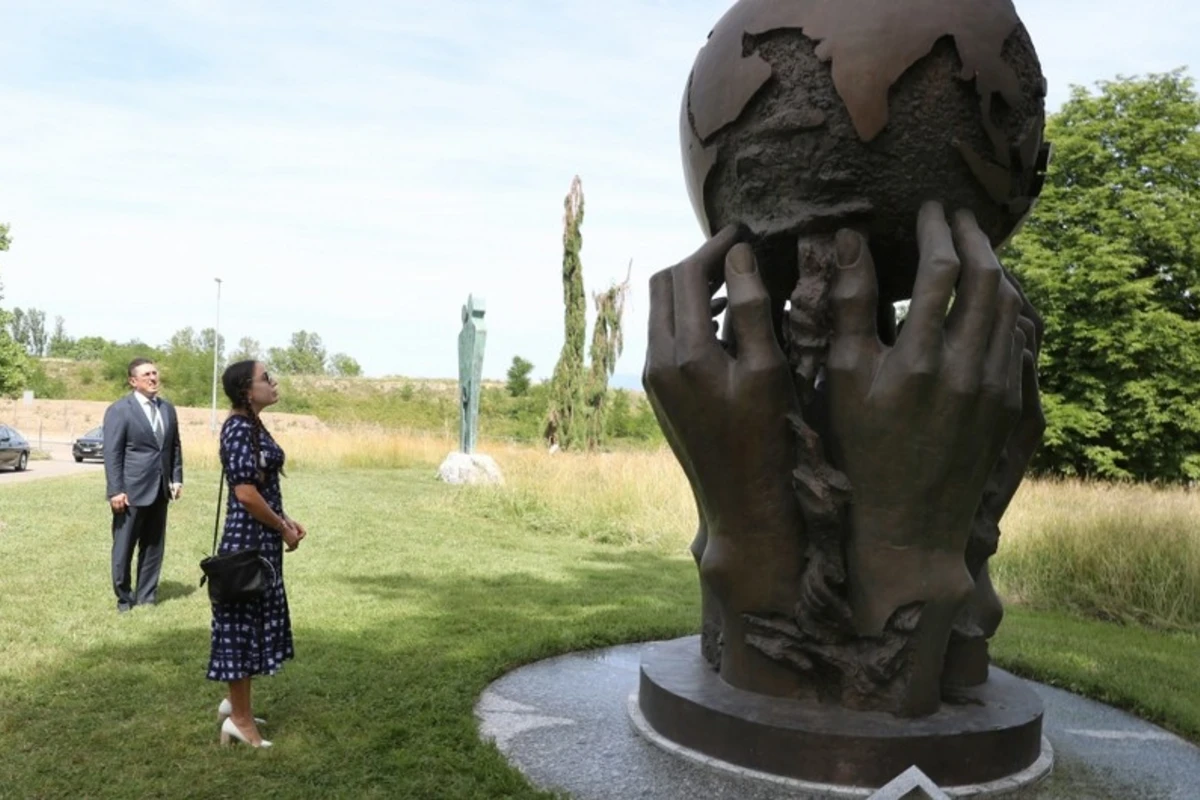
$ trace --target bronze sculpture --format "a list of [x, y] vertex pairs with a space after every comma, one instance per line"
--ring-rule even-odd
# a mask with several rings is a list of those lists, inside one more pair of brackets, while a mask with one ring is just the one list
[[478, 439], [482, 370], [487, 334], [485, 319], [486, 307], [484, 299], [471, 294], [462, 309], [461, 316], [463, 326], [458, 338], [460, 412], [460, 452], [469, 455], [474, 453]]
[[[1030, 692], [988, 665], [987, 644], [1003, 614], [985, 566], [997, 546], [998, 524], [1044, 431], [1035, 370], [1042, 322], [993, 252], [1020, 224], [1041, 188], [1050, 151], [1043, 138], [1045, 84], [1030, 40], [1008, 0], [739, 0], [718, 23], [698, 56], [683, 99], [681, 134], [689, 196], [709, 239], [693, 256], [651, 278], [651, 327], [643, 382], [658, 420], [694, 491], [700, 523], [692, 549], [700, 572], [703, 623], [700, 653], [668, 652], [643, 664], [640, 710], [659, 733], [719, 758], [807, 779], [880, 785], [914, 762], [941, 783], [989, 781], [1027, 768], [1040, 754], [1041, 705]], [[911, 298], [908, 315], [898, 330], [893, 302]], [[719, 337], [712, 319], [727, 309]]]

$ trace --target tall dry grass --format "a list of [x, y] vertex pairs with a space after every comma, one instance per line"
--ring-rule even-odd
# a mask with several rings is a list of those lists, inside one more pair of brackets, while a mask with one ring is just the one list
[[[432, 464], [435, 468], [451, 446], [449, 440], [442, 435], [424, 432], [387, 430], [374, 426], [355, 426], [323, 431], [298, 427], [278, 429], [267, 418], [266, 423], [276, 441], [286, 451], [288, 468], [408, 468]], [[181, 434], [185, 467], [216, 470], [220, 468], [218, 437], [207, 429], [184, 430]]]
[[1003, 534], [1000, 549], [991, 570], [1002, 591], [1010, 600], [1042, 608], [1066, 609], [1108, 619], [1140, 622], [1169, 627], [1200, 627], [1200, 492], [1144, 485], [1045, 480], [1028, 482], [1021, 488], [1002, 524]]
[[[1137, 485], [1035, 480], [1024, 483], [1002, 523], [1003, 538], [991, 572], [1007, 601], [1100, 617], [1172, 627], [1200, 627], [1200, 492]], [[507, 482], [501, 487], [466, 487], [451, 496], [483, 516], [504, 519], [555, 535], [586, 537], [598, 541], [683, 552], [695, 531], [695, 505], [682, 472], [669, 450], [584, 454], [547, 452], [543, 449], [485, 440], [479, 449], [498, 460]], [[276, 433], [294, 468], [435, 468], [458, 443], [442, 435], [359, 426], [324, 432], [295, 429]], [[216, 442], [210, 434], [192, 434], [183, 441], [188, 466], [217, 469]]]
[[[589, 454], [549, 453], [543, 449], [484, 438], [478, 449], [497, 460], [506, 480], [502, 487], [465, 487], [454, 499], [475, 507], [481, 515], [518, 522], [544, 532], [585, 537], [604, 542], [682, 549], [694, 535], [695, 506], [683, 475], [669, 452], [639, 450]], [[452, 437], [419, 431], [398, 431], [369, 426], [352, 426], [323, 432], [294, 429], [272, 433], [287, 454], [289, 468], [428, 468], [432, 473], [458, 443]], [[182, 437], [186, 468], [219, 470], [216, 437], [204, 430]]]
[[684, 475], [668, 450], [615, 452], [590, 454], [558, 453], [552, 455], [540, 449], [508, 446], [491, 454], [500, 462], [507, 484], [500, 488], [478, 488], [470, 490], [471, 501], [479, 504], [482, 513], [520, 521], [536, 529], [591, 538], [601, 542], [656, 547], [682, 552], [695, 533], [695, 504]]

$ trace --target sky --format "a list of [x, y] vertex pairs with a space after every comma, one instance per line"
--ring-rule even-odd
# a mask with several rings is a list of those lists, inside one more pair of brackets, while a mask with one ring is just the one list
[[[693, 252], [704, 241], [684, 187], [678, 139], [679, 101], [695, 55], [730, 0], [372, 0], [257, 2], [246, 0], [0, 0], [6, 30], [0, 67], [0, 221], [11, 224], [12, 250], [0, 256], [5, 307], [37, 308], [65, 319], [67, 333], [162, 344], [178, 329], [219, 326], [230, 347], [243, 337], [280, 347], [299, 329], [319, 333], [329, 353], [346, 352], [371, 376], [456, 377], [461, 308], [471, 293], [486, 303], [485, 377], [501, 379], [515, 354], [534, 362], [536, 379], [550, 376], [562, 342], [562, 199], [578, 174], [586, 196], [582, 258], [588, 296], [632, 274], [618, 384], [636, 385], [645, 353], [648, 278]], [[1056, 110], [1075, 85], [1184, 67], [1200, 79], [1200, 5], [1189, 0], [1152, 0], [1143, 4], [1098, 0], [1016, 0], [1050, 83], [1048, 107]]]

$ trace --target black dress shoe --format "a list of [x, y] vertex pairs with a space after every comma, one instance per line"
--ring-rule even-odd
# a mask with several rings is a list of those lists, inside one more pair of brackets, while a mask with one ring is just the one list
[[119, 614], [127, 613], [132, 610], [133, 606], [134, 605], [118, 604], [117, 610]]

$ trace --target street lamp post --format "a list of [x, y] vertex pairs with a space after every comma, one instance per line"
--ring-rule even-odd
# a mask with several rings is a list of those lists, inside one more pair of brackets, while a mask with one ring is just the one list
[[217, 430], [217, 413], [216, 409], [217, 397], [217, 386], [219, 362], [220, 320], [220, 301], [222, 278], [214, 278], [217, 285], [217, 303], [216, 326], [214, 333], [214, 361], [212, 385], [211, 430], [214, 434]]

